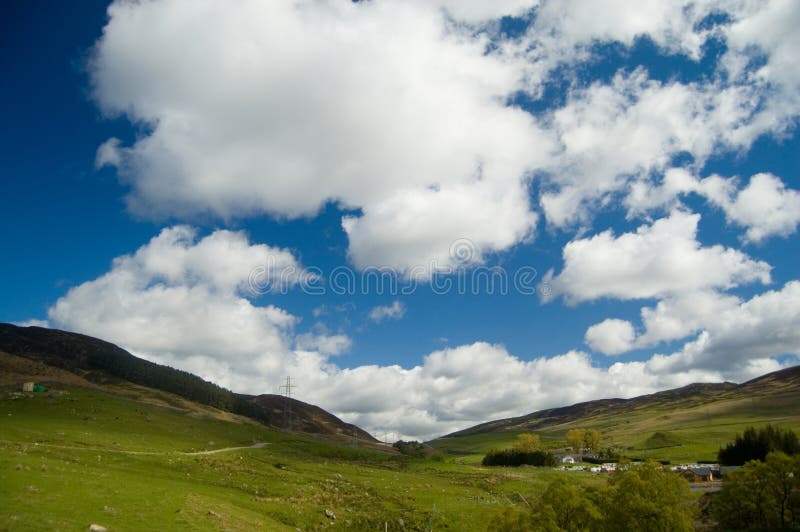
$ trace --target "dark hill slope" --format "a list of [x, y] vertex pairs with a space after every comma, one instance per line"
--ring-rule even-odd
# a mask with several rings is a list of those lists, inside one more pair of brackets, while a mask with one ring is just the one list
[[90, 382], [99, 384], [123, 381], [146, 387], [171, 393], [191, 401], [233, 413], [246, 416], [277, 428], [283, 428], [290, 421], [292, 430], [320, 434], [348, 436], [372, 442], [376, 441], [370, 434], [355, 426], [347, 423], [318, 407], [293, 399], [288, 400], [292, 416], [283, 415], [288, 401], [282, 396], [237, 394], [187, 372], [141, 359], [113, 344], [86, 335], [38, 327], [20, 327], [9, 324], [0, 324], [0, 351], [66, 371]]

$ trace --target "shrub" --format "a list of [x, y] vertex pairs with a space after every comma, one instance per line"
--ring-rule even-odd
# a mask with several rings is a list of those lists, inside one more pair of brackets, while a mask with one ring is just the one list
[[555, 458], [551, 453], [543, 451], [523, 451], [516, 449], [505, 449], [503, 450], [492, 450], [488, 452], [482, 460], [482, 464], [486, 466], [514, 466], [529, 465], [541, 467], [550, 467], [554, 466], [558, 463]]
[[418, 441], [407, 441], [399, 440], [393, 444], [393, 447], [399, 451], [403, 455], [415, 457], [424, 457], [426, 453], [426, 446]]

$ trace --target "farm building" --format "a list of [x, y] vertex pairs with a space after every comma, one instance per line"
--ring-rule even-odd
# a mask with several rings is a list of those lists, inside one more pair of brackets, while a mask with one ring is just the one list
[[685, 478], [691, 482], [706, 482], [715, 480], [715, 471], [709, 467], [692, 467], [684, 470], [680, 473], [683, 478]]

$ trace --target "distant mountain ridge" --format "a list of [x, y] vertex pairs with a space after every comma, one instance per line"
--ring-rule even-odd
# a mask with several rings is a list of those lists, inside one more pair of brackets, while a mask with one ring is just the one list
[[[111, 343], [81, 334], [39, 327], [21, 327], [0, 322], [0, 351], [64, 370], [90, 382], [101, 383], [116, 379], [174, 394], [191, 401], [254, 419], [266, 425], [303, 432], [342, 436], [372, 442], [377, 441], [363, 429], [345, 422], [320, 407], [282, 396], [267, 394], [257, 396], [235, 393], [190, 373], [142, 359]], [[287, 405], [292, 415], [284, 415]]]
[[680, 388], [663, 391], [628, 399], [612, 398], [577, 403], [569, 406], [546, 409], [521, 416], [485, 422], [447, 435], [442, 438], [455, 438], [472, 435], [521, 430], [539, 430], [591, 418], [606, 418], [642, 409], [657, 407], [667, 407], [679, 410], [682, 406], [691, 407], [740, 396], [769, 393], [787, 389], [800, 390], [800, 366], [794, 366], [761, 376], [741, 384], [728, 382], [718, 383], [693, 383]]

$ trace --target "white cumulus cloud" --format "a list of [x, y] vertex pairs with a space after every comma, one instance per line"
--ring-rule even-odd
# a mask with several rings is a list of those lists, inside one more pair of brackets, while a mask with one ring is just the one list
[[667, 217], [639, 227], [636, 231], [616, 236], [609, 230], [588, 238], [570, 241], [563, 249], [564, 268], [557, 276], [551, 270], [545, 279], [552, 291], [550, 299], [561, 295], [570, 303], [606, 298], [628, 299], [661, 298], [675, 293], [713, 288], [730, 288], [740, 284], [754, 282], [769, 283], [771, 267], [765, 262], [752, 259], [740, 251], [718, 245], [703, 247], [696, 237], [700, 215], [676, 210]]
[[729, 222], [747, 228], [742, 240], [757, 243], [774, 236], [786, 237], [794, 233], [800, 220], [800, 192], [786, 187], [785, 183], [778, 177], [768, 173], [753, 174], [745, 187], [739, 188], [738, 178], [725, 178], [714, 174], [701, 180], [682, 168], [671, 168], [666, 172], [662, 184], [656, 185], [644, 179], [633, 183], [625, 200], [629, 217], [640, 215], [660, 208], [672, 208], [680, 204], [680, 197], [692, 192], [706, 197], [711, 204], [723, 210]]
[[[116, 2], [109, 7], [110, 18], [90, 65], [96, 102], [110, 115], [124, 114], [147, 131], [133, 145], [123, 146], [112, 138], [98, 151], [98, 163], [113, 164], [132, 189], [127, 201], [134, 212], [155, 217], [180, 216], [209, 213], [225, 218], [267, 214], [292, 217], [314, 214], [327, 201], [364, 211], [344, 219], [343, 225], [352, 243], [349, 251], [356, 265], [387, 265], [403, 268], [437, 258], [446, 263], [449, 244], [459, 238], [470, 238], [487, 251], [507, 249], [528, 235], [537, 222], [527, 195], [527, 174], [544, 161], [553, 147], [552, 139], [527, 112], [505, 105], [505, 99], [517, 89], [521, 72], [518, 62], [500, 53], [486, 53], [487, 37], [446, 25], [445, 11], [401, 2], [334, 2], [245, 3], [232, 10], [226, 2], [174, 0], [154, 2]], [[454, 6], [448, 9], [475, 14], [505, 13], [507, 9]], [[526, 3], [508, 2], [512, 12]]]
[[607, 319], [602, 322], [594, 325], [587, 329], [585, 336], [585, 343], [592, 349], [608, 355], [614, 355], [626, 352], [632, 349], [634, 340], [636, 335], [633, 325], [629, 322], [625, 320], [615, 319]]

